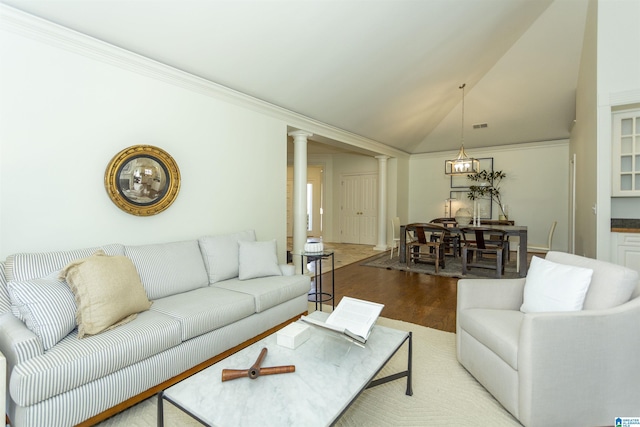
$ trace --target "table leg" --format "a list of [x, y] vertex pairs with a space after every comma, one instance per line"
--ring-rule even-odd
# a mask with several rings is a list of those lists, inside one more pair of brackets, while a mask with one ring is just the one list
[[322, 311], [322, 300], [324, 299], [323, 295], [322, 282], [322, 259], [321, 257], [316, 260], [316, 270], [315, 274], [316, 288], [317, 293], [316, 296], [316, 310], [318, 310], [318, 304], [319, 302], [320, 311]]
[[335, 309], [335, 270], [334, 259], [334, 255], [332, 252], [331, 256], [332, 268], [332, 293], [331, 295], [332, 309]]
[[157, 402], [157, 426], [159, 427], [163, 427], [164, 425], [163, 410], [163, 391], [162, 391], [157, 394], [158, 401]]
[[[406, 377], [407, 381], [406, 395], [411, 396], [413, 395], [412, 386], [412, 332], [409, 332], [407, 337], [405, 338], [405, 342], [408, 342], [408, 363], [407, 370], [381, 378], [376, 379], [370, 382], [366, 388], [370, 388], [393, 381]], [[389, 359], [390, 360], [397, 351], [397, 349]]]
[[400, 263], [406, 263], [406, 226], [401, 224], [400, 229], [399, 255], [398, 253]]
[[520, 249], [519, 254], [520, 258], [519, 260], [520, 268], [519, 277], [526, 277], [528, 268], [527, 259], [527, 247], [528, 243], [527, 238], [527, 231], [519, 231], [519, 245]]
[[412, 386], [412, 333], [410, 330], [409, 334], [408, 353], [408, 359], [407, 380], [407, 384], [406, 395], [411, 396], [413, 395]]

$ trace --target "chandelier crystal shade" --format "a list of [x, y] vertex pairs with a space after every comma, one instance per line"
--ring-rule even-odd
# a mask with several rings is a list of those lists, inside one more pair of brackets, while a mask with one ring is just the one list
[[458, 88], [462, 90], [462, 115], [461, 138], [461, 147], [457, 157], [454, 160], [445, 160], [445, 175], [463, 175], [467, 174], [478, 173], [480, 167], [479, 160], [471, 157], [468, 157], [464, 149], [464, 89], [467, 84], [464, 84]]

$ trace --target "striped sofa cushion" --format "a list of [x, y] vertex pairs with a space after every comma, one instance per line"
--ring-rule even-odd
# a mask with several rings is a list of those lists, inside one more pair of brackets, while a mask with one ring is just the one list
[[213, 287], [231, 290], [248, 294], [255, 298], [256, 312], [261, 312], [282, 303], [293, 299], [301, 295], [307, 294], [310, 290], [310, 277], [302, 275], [295, 275], [291, 276], [274, 276], [257, 278], [248, 280], [232, 279], [216, 283]]
[[199, 288], [208, 285], [208, 278], [198, 244], [196, 240], [137, 246], [125, 246], [125, 253], [134, 263], [149, 299], [153, 300]]
[[76, 334], [70, 334], [50, 350], [42, 355], [26, 361], [16, 366], [11, 376], [9, 387], [12, 399], [19, 405], [28, 406], [73, 389], [110, 374], [130, 365], [145, 359], [181, 343], [180, 324], [174, 319], [156, 312], [147, 311], [142, 313], [132, 322], [94, 336], [78, 339]]
[[178, 320], [182, 326], [182, 340], [185, 341], [194, 337], [230, 324], [255, 313], [254, 298], [247, 294], [211, 287], [206, 287], [189, 292], [174, 295], [154, 301], [150, 310], [160, 312]]
[[10, 255], [6, 261], [6, 276], [7, 282], [29, 280], [45, 277], [53, 272], [58, 271], [65, 267], [69, 262], [90, 256], [99, 249], [103, 249], [107, 255], [124, 255], [124, 246], [120, 244], [112, 244], [100, 247], [88, 248], [69, 251], [64, 251], [37, 253], [22, 253]]
[[0, 314], [10, 311], [11, 303], [7, 288], [7, 282], [5, 274], [5, 263], [0, 261]]
[[304, 297], [299, 305], [287, 303], [259, 315], [250, 316], [232, 324], [195, 338], [102, 378], [28, 407], [17, 407], [10, 403], [7, 410], [14, 425], [29, 427], [66, 427], [77, 424], [142, 392], [204, 361], [281, 323], [306, 309], [307, 304]]

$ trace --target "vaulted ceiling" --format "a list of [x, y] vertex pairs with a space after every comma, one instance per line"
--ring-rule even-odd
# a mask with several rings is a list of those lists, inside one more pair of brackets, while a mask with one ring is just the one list
[[[480, 147], [568, 138], [575, 113], [575, 95], [588, 0], [321, 0], [259, 1], [179, 0], [0, 0], [8, 5], [225, 86], [411, 154], [451, 150], [460, 147], [462, 118], [460, 85], [465, 83], [464, 144], [467, 149]], [[473, 124], [487, 123], [486, 127], [474, 130]]]

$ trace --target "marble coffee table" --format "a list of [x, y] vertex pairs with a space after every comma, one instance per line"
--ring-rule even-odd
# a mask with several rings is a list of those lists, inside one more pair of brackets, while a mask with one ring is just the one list
[[[375, 325], [365, 346], [350, 342], [339, 334], [312, 325], [310, 338], [294, 350], [279, 346], [276, 342], [276, 334], [270, 335], [235, 354], [180, 382], [158, 394], [158, 426], [163, 427], [163, 401], [167, 400], [203, 424], [209, 426], [326, 426], [334, 424], [357, 397], [367, 388], [406, 377], [406, 395], [412, 395], [411, 374], [412, 352], [412, 333]], [[295, 373], [260, 376], [255, 379], [243, 378], [221, 382], [222, 369], [247, 369], [255, 363], [261, 351], [265, 346], [268, 350], [261, 367], [295, 365]], [[379, 379], [373, 379], [406, 341], [408, 348], [407, 370]], [[324, 321], [328, 314], [314, 311], [310, 316]]]

